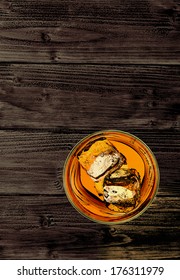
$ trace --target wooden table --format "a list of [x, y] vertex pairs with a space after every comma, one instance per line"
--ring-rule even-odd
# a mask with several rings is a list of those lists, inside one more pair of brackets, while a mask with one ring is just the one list
[[[97, 0], [86, 1], [58, 0], [1, 0], [0, 5], [0, 259], [179, 259], [179, 172], [179, 100], [180, 40], [179, 31], [179, 0]], [[118, 129], [127, 131], [141, 138], [154, 152], [160, 167], [161, 180], [158, 194], [151, 207], [140, 217], [126, 224], [113, 226], [100, 225], [90, 221], [79, 214], [68, 201], [64, 192], [62, 181], [62, 172], [65, 159], [74, 145], [85, 136], [102, 129]]]

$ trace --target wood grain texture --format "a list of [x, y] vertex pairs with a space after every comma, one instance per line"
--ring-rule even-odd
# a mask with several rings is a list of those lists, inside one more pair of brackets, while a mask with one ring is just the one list
[[[93, 0], [89, 1], [59, 0], [0, 0], [0, 7], [0, 259], [158, 259], [179, 259], [180, 254], [179, 247], [179, 216], [180, 130], [179, 98], [180, 42], [179, 30], [180, 20], [179, 0]], [[126, 224], [111, 226], [97, 224], [80, 215], [67, 200], [63, 186], [63, 168], [66, 157], [76, 143], [88, 134], [104, 129], [119, 129], [132, 133], [144, 141], [153, 150], [159, 165], [161, 178], [158, 193], [150, 208], [140, 217]]]
[[139, 129], [143, 128], [147, 129], [151, 128], [166, 129], [179, 129], [179, 94], [180, 82], [179, 78], [180, 70], [179, 66], [143, 66], [139, 65], [129, 66], [108, 65], [104, 66], [100, 65], [78, 65], [74, 64], [56, 65], [40, 65], [2, 64], [0, 67], [0, 101], [1, 111], [0, 128], [55, 128], [78, 129], [109, 129], [113, 128], [125, 130], [135, 128]]
[[[178, 219], [179, 200], [176, 198], [170, 200], [157, 198], [153, 205], [136, 222], [132, 222], [119, 226], [101, 226], [89, 221], [83, 217], [72, 208], [65, 197], [43, 196], [16, 196], [12, 198], [8, 196], [2, 197], [0, 206], [1, 222], [0, 234], [1, 238], [0, 245], [1, 258], [36, 259], [176, 259], [179, 257], [178, 250], [178, 236], [177, 232], [179, 224]], [[174, 229], [172, 232], [172, 223], [174, 223]]]
[[[63, 183], [63, 169], [66, 158], [73, 147], [79, 141], [90, 133], [90, 131], [78, 133], [79, 132], [69, 133], [64, 133], [55, 131], [50, 132], [24, 131], [0, 131], [0, 155], [1, 159], [0, 166], [0, 194], [16, 195], [19, 194], [39, 194], [50, 194], [57, 195], [64, 194]], [[131, 132], [144, 141], [153, 151], [158, 161], [161, 175], [161, 183], [158, 194], [162, 196], [176, 196], [179, 192], [179, 185], [177, 180], [180, 170], [179, 168], [180, 136], [179, 132], [174, 131], [171, 135], [169, 131], [160, 132], [151, 130], [147, 132], [135, 130]], [[176, 168], [173, 167], [177, 164]]]
[[56, 1], [42, 0], [37, 2], [36, 0], [28, 0], [24, 1], [20, 0], [3, 0], [0, 4], [0, 15], [1, 19], [0, 32], [0, 61], [47, 63], [100, 63], [122, 63], [130, 64], [134, 63], [143, 64], [178, 64], [180, 55], [178, 30], [179, 26], [179, 1], [163, 0], [130, 0], [121, 1], [113, 0], [109, 1], [105, 0], [81, 1]]

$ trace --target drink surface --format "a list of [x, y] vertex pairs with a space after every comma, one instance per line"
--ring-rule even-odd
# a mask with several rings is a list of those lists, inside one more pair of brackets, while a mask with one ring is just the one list
[[[70, 202], [80, 213], [96, 222], [107, 223], [120, 223], [131, 219], [138, 216], [140, 214], [146, 209], [154, 197], [156, 193], [159, 181], [159, 170], [154, 156], [149, 148], [138, 138], [130, 134], [119, 131], [107, 131], [90, 135], [78, 143], [70, 153], [65, 165], [64, 172], [64, 183], [65, 191]], [[124, 213], [118, 213], [108, 208], [106, 203], [98, 194], [94, 184], [93, 178], [91, 178], [85, 169], [80, 165], [77, 155], [92, 141], [96, 141], [100, 137], [104, 137], [121, 153], [126, 157], [128, 168], [136, 169], [140, 176], [141, 184], [141, 190], [139, 203], [133, 210], [127, 211]]]

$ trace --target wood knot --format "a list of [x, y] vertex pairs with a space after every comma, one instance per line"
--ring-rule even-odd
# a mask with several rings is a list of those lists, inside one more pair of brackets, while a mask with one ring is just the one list
[[113, 236], [117, 234], [117, 232], [116, 228], [110, 228], [109, 232], [111, 236]]
[[156, 127], [157, 126], [157, 122], [152, 120], [151, 120], [149, 124], [150, 124], [151, 127]]
[[62, 188], [62, 184], [59, 180], [55, 180], [57, 181], [54, 181], [54, 185], [57, 190], [61, 190]]
[[46, 33], [42, 32], [41, 34], [41, 38], [44, 43], [49, 43], [51, 41], [51, 37]]
[[59, 61], [59, 57], [55, 56], [52, 57], [53, 62], [57, 63]]
[[50, 53], [50, 57], [51, 61], [55, 63], [59, 62], [60, 58], [61, 57], [58, 57], [55, 50], [51, 50]]
[[170, 17], [173, 22], [175, 22], [177, 18], [178, 14], [178, 12], [176, 8], [177, 7], [173, 7], [165, 10], [166, 15]]
[[20, 84], [22, 80], [21, 78], [16, 76], [16, 78], [15, 76], [13, 80], [14, 84]]
[[40, 216], [40, 223], [41, 227], [45, 228], [48, 227], [55, 225], [54, 220], [52, 216]]
[[157, 107], [157, 105], [158, 105], [156, 101], [151, 101], [148, 103], [148, 107], [151, 108]]
[[62, 169], [61, 168], [57, 168], [56, 173], [56, 180], [54, 181], [54, 185], [57, 190], [61, 190], [63, 188], [62, 179]]

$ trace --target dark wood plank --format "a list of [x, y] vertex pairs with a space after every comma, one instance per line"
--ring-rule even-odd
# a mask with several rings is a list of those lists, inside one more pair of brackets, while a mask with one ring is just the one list
[[66, 198], [62, 198], [50, 196], [14, 196], [12, 200], [11, 196], [1, 197], [0, 210], [0, 259], [100, 259], [176, 259], [179, 257], [178, 242], [178, 210], [180, 206], [178, 198], [166, 199], [157, 198], [153, 205], [139, 218], [124, 225], [109, 226], [99, 225], [88, 220], [75, 211], [68, 202]]
[[124, 226], [116, 230], [107, 229], [101, 226], [93, 228], [92, 223], [82, 227], [82, 223], [75, 227], [63, 227], [59, 227], [59, 231], [55, 231], [52, 229], [37, 230], [33, 232], [28, 229], [20, 233], [14, 232], [1, 234], [0, 259], [6, 260], [15, 259], [45, 259], [68, 260], [78, 259], [83, 260], [87, 259], [104, 260], [114, 259], [139, 260], [143, 259], [145, 260], [160, 259], [164, 260], [169, 259], [179, 259], [178, 240], [178, 232], [172, 229], [160, 228], [156, 226], [152, 228], [146, 227], [137, 227], [136, 229], [132, 226], [125, 229]]
[[107, 1], [108, 0], [78, 1], [64, 0], [58, 1], [42, 0], [44, 1], [28, 0], [24, 1], [20, 0], [3, 0], [0, 4], [0, 16], [1, 20], [0, 29], [0, 61], [26, 62], [45, 63], [43, 62], [63, 63], [67, 62], [82, 63], [127, 63], [150, 64], [154, 63], [161, 64], [176, 64], [180, 62], [179, 57], [179, 34], [178, 30], [179, 26], [179, 5], [178, 1], [166, 0], [131, 0], [119, 1], [115, 0]]
[[[180, 86], [179, 75], [180, 51], [179, 22], [179, 1], [175, 0], [98, 0], [85, 1], [59, 0], [1, 0], [0, 5], [0, 259], [174, 259], [179, 259], [179, 170], [180, 135], [179, 130], [179, 90]], [[95, 224], [82, 216], [71, 206], [66, 197], [63, 186], [63, 168], [66, 157], [74, 145], [87, 134], [104, 129], [118, 129], [127, 131], [142, 139], [153, 150], [159, 165], [161, 178], [158, 193], [150, 208], [140, 217], [126, 224], [111, 226]]]
[[180, 86], [179, 75], [180, 66], [140, 66], [136, 65], [130, 66], [106, 65], [78, 65], [74, 64], [54, 65], [42, 65], [2, 64], [0, 67], [0, 101], [1, 111], [0, 128], [55, 128], [78, 129], [104, 129], [113, 128], [125, 130], [134, 128], [152, 129], [150, 128], [167, 129], [179, 129], [179, 90]]
[[[18, 194], [52, 194], [60, 195], [64, 193], [63, 186], [63, 168], [65, 160], [73, 146], [84, 137], [88, 135], [90, 131], [80, 133], [76, 132], [63, 133], [55, 131], [47, 132], [39, 131], [25, 131], [0, 131], [0, 155], [1, 159], [0, 164], [0, 193], [9, 195]], [[162, 196], [177, 196], [179, 193], [179, 184], [178, 182], [179, 170], [180, 133], [173, 131], [144, 131], [133, 130], [128, 132], [133, 133], [144, 141], [151, 148], [155, 155], [159, 164], [161, 180], [158, 194]]]

